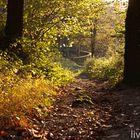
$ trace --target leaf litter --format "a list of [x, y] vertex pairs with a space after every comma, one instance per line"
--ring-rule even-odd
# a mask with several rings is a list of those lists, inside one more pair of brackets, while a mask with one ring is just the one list
[[[94, 80], [83, 79], [77, 78], [75, 82], [66, 87], [64, 87], [61, 93], [56, 100], [53, 107], [43, 121], [39, 118], [32, 118], [35, 125], [31, 127], [23, 127], [16, 125], [6, 126], [0, 127], [0, 140], [12, 139], [16, 140], [37, 140], [35, 139], [44, 140], [116, 140], [130, 140], [130, 133], [131, 129], [139, 130], [140, 122], [138, 121], [140, 108], [139, 97], [138, 99], [140, 88], [131, 88], [127, 87], [126, 89], [120, 90], [115, 89], [113, 90], [109, 90], [109, 86], [107, 82], [103, 83], [103, 81], [101, 82]], [[133, 90], [133, 94], [129, 94], [132, 92]], [[17, 117], [16, 120], [20, 120]]]

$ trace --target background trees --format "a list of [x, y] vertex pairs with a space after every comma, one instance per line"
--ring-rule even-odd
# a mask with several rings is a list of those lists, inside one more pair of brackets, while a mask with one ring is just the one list
[[[102, 0], [76, 0], [72, 1], [58, 0], [49, 1], [39, 0], [31, 1], [25, 0], [24, 9], [24, 15], [23, 12], [23, 1], [18, 1], [19, 4], [16, 10], [15, 9], [15, 4], [17, 1], [12, 2], [10, 1], [7, 8], [11, 9], [10, 7], [14, 8], [13, 11], [8, 10], [7, 19], [5, 23], [5, 34], [10, 41], [5, 42], [10, 42], [16, 39], [16, 43], [11, 44], [12, 50], [16, 57], [21, 59], [22, 57], [22, 62], [25, 64], [31, 65], [32, 68], [35, 68], [35, 72], [43, 73], [43, 72], [47, 75], [46, 71], [50, 71], [51, 67], [49, 60], [53, 61], [52, 62], [60, 60], [60, 54], [59, 50], [62, 45], [66, 43], [66, 46], [69, 47], [75, 46], [84, 50], [90, 51], [95, 58], [108, 58], [112, 57], [114, 61], [117, 56], [123, 54], [124, 32], [124, 25], [125, 11], [120, 5], [118, 1], [109, 2]], [[58, 43], [58, 38], [61, 38], [61, 43]], [[6, 5], [2, 0], [1, 5]], [[17, 10], [19, 10], [18, 14], [16, 15]], [[0, 45], [5, 47], [6, 49], [6, 45]], [[5, 19], [4, 15], [2, 19]], [[45, 65], [47, 63], [48, 67]]]
[[[36, 43], [43, 41], [46, 45], [44, 48], [51, 46], [50, 50], [55, 47], [51, 47], [53, 46], [57, 46], [56, 41], [58, 35], [67, 37], [69, 41], [69, 47], [73, 44], [76, 46], [86, 46], [86, 49], [92, 52], [96, 56], [106, 56], [113, 47], [110, 45], [112, 40], [109, 36], [114, 32], [116, 28], [115, 24], [116, 17], [120, 20], [118, 23], [122, 20], [117, 17], [118, 12], [116, 15], [111, 12], [115, 10], [120, 6], [114, 4], [110, 4], [103, 0], [97, 0], [67, 1], [63, 0], [55, 1], [57, 0], [49, 1], [50, 0], [44, 1], [45, 0], [38, 1], [40, 0], [31, 1], [25, 0], [24, 15], [24, 25], [23, 32], [24, 42], [27, 40], [36, 46]], [[13, 12], [8, 12], [7, 18], [6, 29], [7, 35], [9, 29], [10, 33], [14, 27], [18, 28], [20, 27], [13, 23], [13, 21], [9, 21], [9, 17], [15, 15], [15, 14], [12, 15]], [[21, 7], [19, 13], [23, 13], [23, 7]], [[9, 5], [15, 4], [9, 1]], [[22, 29], [23, 25], [20, 21], [21, 27]], [[121, 29], [121, 24], [117, 26]], [[22, 3], [24, 1], [19, 1]], [[8, 23], [10, 22], [13, 24]], [[14, 19], [14, 17], [11, 18]], [[108, 41], [105, 40], [108, 39]], [[15, 10], [16, 11], [19, 9]], [[16, 17], [17, 19], [17, 14]], [[21, 20], [23, 19], [18, 19]]]

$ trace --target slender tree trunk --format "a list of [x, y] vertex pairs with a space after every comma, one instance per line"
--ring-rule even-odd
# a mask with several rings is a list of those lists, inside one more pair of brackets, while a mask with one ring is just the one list
[[91, 56], [93, 57], [95, 54], [96, 41], [97, 31], [97, 25], [96, 27], [97, 23], [97, 19], [95, 19], [97, 18], [93, 19], [92, 23], [91, 34]]
[[95, 52], [96, 38], [96, 28], [95, 26], [92, 30], [91, 28], [91, 52], [93, 58]]
[[125, 42], [125, 54], [124, 58], [125, 62], [124, 69], [124, 82], [128, 84], [140, 84], [140, 0], [129, 0], [129, 4], [127, 13], [126, 24]]

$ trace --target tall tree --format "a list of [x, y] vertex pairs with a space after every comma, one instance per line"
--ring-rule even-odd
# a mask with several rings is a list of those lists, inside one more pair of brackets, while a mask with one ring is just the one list
[[22, 36], [23, 22], [23, 10], [24, 0], [8, 0], [7, 11], [7, 18], [5, 32], [7, 36], [16, 37], [20, 37]]
[[129, 0], [129, 4], [127, 12], [126, 22], [126, 26], [125, 43], [125, 53], [124, 60], [125, 58], [124, 73], [124, 82], [128, 84], [136, 84], [140, 83], [140, 0]]
[[24, 0], [8, 0], [7, 7], [7, 18], [5, 30], [6, 39], [5, 41], [6, 43], [4, 45], [4, 49], [8, 48], [10, 43], [12, 43], [16, 40], [15, 39], [22, 37], [23, 23], [23, 12], [24, 4]]

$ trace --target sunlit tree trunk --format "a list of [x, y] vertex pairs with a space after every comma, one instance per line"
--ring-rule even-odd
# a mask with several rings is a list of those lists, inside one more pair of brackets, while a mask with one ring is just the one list
[[95, 50], [96, 40], [96, 28], [92, 28], [94, 29], [91, 29], [91, 52], [93, 58]]
[[140, 0], [129, 0], [129, 4], [127, 13], [126, 24], [125, 44], [125, 53], [124, 60], [125, 58], [124, 73], [124, 82], [128, 84], [140, 84]]
[[92, 25], [93, 23], [93, 27], [91, 29], [91, 52], [92, 58], [95, 54], [96, 40], [97, 33], [97, 29], [96, 25], [97, 23], [97, 19], [93, 19], [92, 23], [93, 21]]

